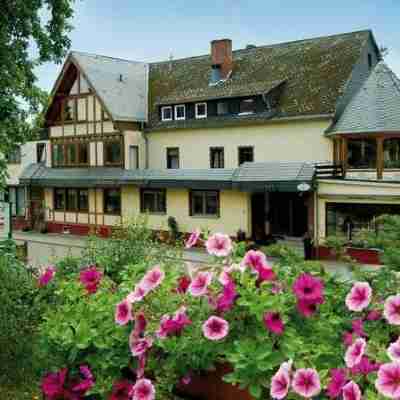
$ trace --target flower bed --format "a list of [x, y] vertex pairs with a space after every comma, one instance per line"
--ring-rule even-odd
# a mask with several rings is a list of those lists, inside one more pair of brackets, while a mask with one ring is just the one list
[[[139, 263], [126, 266], [113, 281], [107, 274], [107, 265], [86, 266], [80, 273], [65, 276], [52, 269], [45, 272], [40, 281], [42, 289], [52, 296], [52, 306], [41, 327], [43, 348], [59, 358], [54, 370], [43, 377], [42, 387], [46, 400], [68, 398], [81, 399], [140, 400], [167, 399], [174, 393], [183, 393], [205, 399], [295, 398], [329, 397], [347, 400], [373, 399], [381, 397], [400, 398], [400, 343], [398, 339], [400, 320], [400, 297], [397, 292], [400, 279], [386, 267], [374, 272], [356, 272], [356, 283], [338, 281], [325, 273], [321, 265], [314, 262], [295, 262], [284, 258], [272, 268], [263, 252], [251, 250], [242, 258], [237, 257], [236, 246], [227, 235], [216, 234], [203, 238], [207, 252], [215, 257], [215, 266], [185, 269], [184, 263], [167, 258], [158, 265], [153, 265], [151, 256]], [[185, 244], [193, 247], [200, 239], [199, 231], [194, 233]]]
[[[373, 249], [350, 247], [346, 247], [345, 254], [352, 258], [354, 260], [361, 264], [376, 265], [380, 265], [381, 263], [380, 257], [383, 252], [377, 249]], [[326, 247], [321, 245], [318, 249], [318, 255], [319, 259], [324, 260], [335, 260], [336, 258], [332, 248]]]

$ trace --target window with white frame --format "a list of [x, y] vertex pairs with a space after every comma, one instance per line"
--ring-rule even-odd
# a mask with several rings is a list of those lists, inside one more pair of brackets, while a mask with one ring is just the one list
[[161, 108], [161, 117], [162, 121], [170, 121], [173, 119], [172, 108], [171, 106], [166, 106]]
[[185, 120], [186, 115], [185, 114], [185, 105], [176, 105], [175, 108], [175, 120]]
[[195, 113], [196, 119], [200, 119], [208, 117], [207, 116], [207, 103], [203, 102], [204, 103], [196, 103], [195, 106]]

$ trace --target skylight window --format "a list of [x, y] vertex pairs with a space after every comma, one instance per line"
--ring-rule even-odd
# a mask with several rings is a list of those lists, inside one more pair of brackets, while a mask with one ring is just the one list
[[200, 119], [208, 117], [207, 116], [207, 103], [203, 102], [205, 103], [196, 103], [195, 108], [195, 113], [196, 119]]
[[185, 114], [185, 105], [176, 105], [175, 108], [175, 120], [185, 120], [186, 115]]
[[162, 121], [170, 121], [173, 119], [172, 108], [171, 106], [161, 107], [161, 117]]

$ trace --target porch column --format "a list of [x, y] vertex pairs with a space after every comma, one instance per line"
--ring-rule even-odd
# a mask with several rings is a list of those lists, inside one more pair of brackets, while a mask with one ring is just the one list
[[383, 179], [384, 158], [384, 148], [383, 144], [384, 140], [383, 137], [377, 137], [376, 141], [377, 145], [377, 179], [379, 180]]
[[347, 138], [345, 137], [343, 137], [341, 143], [341, 157], [342, 161], [343, 171], [344, 176], [346, 176], [346, 174], [348, 166], [348, 147]]

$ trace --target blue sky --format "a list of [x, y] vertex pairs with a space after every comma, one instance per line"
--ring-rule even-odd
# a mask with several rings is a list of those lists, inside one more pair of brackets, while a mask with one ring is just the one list
[[[70, 36], [72, 41], [72, 49], [141, 61], [167, 60], [171, 53], [176, 58], [209, 53], [209, 42], [214, 39], [225, 37], [232, 38], [234, 49], [242, 48], [249, 44], [261, 45], [365, 29], [372, 29], [379, 46], [389, 47], [390, 52], [385, 61], [400, 77], [400, 0], [337, 0], [330, 2], [326, 0], [304, 0], [300, 1], [286, 0], [275, 1], [267, 0], [149, 0], [145, 1], [125, 0], [76, 0], [75, 6], [74, 29]], [[61, 67], [58, 65], [48, 64], [37, 70], [40, 85], [45, 89], [50, 90]]]

